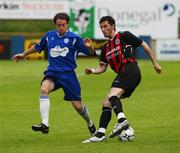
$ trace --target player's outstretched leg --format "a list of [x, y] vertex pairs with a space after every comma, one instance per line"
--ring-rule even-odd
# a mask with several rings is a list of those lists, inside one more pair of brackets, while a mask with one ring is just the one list
[[78, 112], [85, 121], [86, 121], [87, 125], [89, 131], [91, 136], [93, 136], [96, 132], [96, 128], [93, 122], [90, 117], [88, 110], [84, 105], [83, 108], [81, 112]]
[[95, 134], [95, 135], [90, 138], [83, 141], [82, 143], [87, 143], [98, 142], [102, 142], [106, 141], [106, 139], [105, 135], [106, 129], [111, 119], [112, 111], [111, 113], [111, 108], [107, 107], [104, 107], [103, 105], [102, 109], [102, 113], [100, 118], [99, 127], [99, 128]]
[[129, 127], [129, 124], [126, 118], [124, 112], [123, 114], [123, 110], [122, 105], [120, 100], [117, 96], [113, 96], [109, 98], [109, 100], [114, 111], [117, 117], [118, 121], [118, 122], [114, 127], [114, 128], [110, 134], [109, 137], [112, 138], [120, 134], [122, 131], [123, 130]]

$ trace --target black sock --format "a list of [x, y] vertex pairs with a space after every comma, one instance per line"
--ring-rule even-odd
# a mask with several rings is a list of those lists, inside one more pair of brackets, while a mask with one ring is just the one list
[[[111, 96], [109, 100], [116, 115], [117, 116], [120, 112], [124, 112], [123, 111], [122, 105], [120, 99], [116, 96], [112, 96], [112, 98]], [[117, 121], [120, 123], [124, 121], [125, 119], [126, 118], [121, 118]]]
[[122, 103], [121, 105], [120, 99], [116, 96], [112, 96], [112, 98], [111, 96], [109, 100], [116, 115], [116, 116], [121, 112], [123, 112]]
[[[102, 110], [102, 112], [99, 123], [99, 128], [103, 128], [106, 129], [111, 119], [112, 112], [111, 114], [111, 108], [107, 107], [103, 107]], [[99, 138], [100, 138], [105, 135], [105, 133], [99, 132], [98, 132], [94, 135]]]
[[111, 108], [107, 107], [103, 107], [102, 109], [102, 113], [100, 118], [99, 127], [100, 128], [105, 128], [106, 129], [111, 119], [112, 113], [111, 112]]

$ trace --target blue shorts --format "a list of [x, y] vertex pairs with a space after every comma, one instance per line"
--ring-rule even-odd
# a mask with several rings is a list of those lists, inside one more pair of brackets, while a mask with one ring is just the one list
[[48, 78], [49, 79], [51, 79], [54, 83], [54, 87], [53, 91], [58, 90], [56, 89], [62, 88], [64, 92], [65, 96], [64, 95], [64, 100], [69, 101], [81, 101], [81, 90], [79, 82], [76, 75], [74, 71], [66, 72], [47, 71], [45, 71], [44, 74], [45, 76], [42, 81], [43, 81]]

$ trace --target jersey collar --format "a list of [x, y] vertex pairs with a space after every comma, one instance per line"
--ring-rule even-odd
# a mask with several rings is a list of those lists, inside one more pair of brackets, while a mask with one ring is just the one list
[[60, 34], [57, 30], [56, 33], [59, 38], [61, 38], [66, 35], [68, 35], [66, 34], [70, 31], [68, 29], [65, 34], [64, 32], [63, 36], [62, 34], [61, 36]]
[[113, 40], [118, 33], [119, 32], [116, 32], [112, 39], [108, 39], [111, 41]]

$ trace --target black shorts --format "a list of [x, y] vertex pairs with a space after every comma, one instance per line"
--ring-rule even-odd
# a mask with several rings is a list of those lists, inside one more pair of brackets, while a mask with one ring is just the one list
[[125, 98], [131, 96], [131, 95], [135, 89], [139, 84], [141, 80], [141, 75], [139, 67], [138, 67], [137, 63], [128, 63], [124, 65], [124, 70], [123, 72], [119, 72], [115, 79], [114, 80], [111, 87], [121, 88], [125, 90], [125, 92], [123, 94], [120, 98]]

